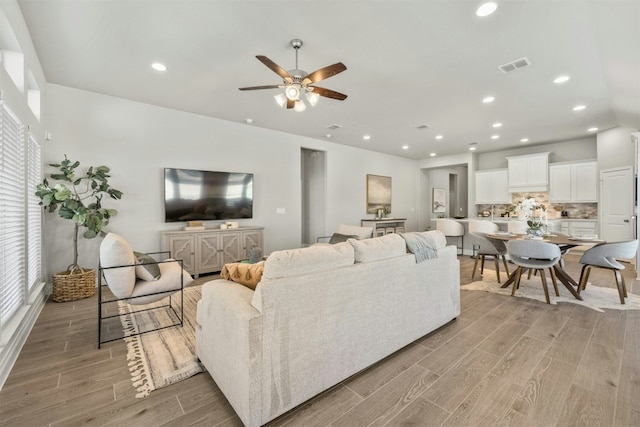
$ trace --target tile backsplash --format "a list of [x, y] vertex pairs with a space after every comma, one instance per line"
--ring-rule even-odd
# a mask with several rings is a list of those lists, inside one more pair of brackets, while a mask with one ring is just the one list
[[[531, 192], [529, 193], [512, 193], [512, 201], [515, 206], [521, 199], [532, 197], [537, 201], [547, 207], [547, 215], [549, 219], [558, 219], [562, 218], [561, 213], [564, 209], [567, 213], [566, 219], [597, 219], [598, 211], [598, 203], [558, 203], [550, 204], [548, 198], [548, 192]], [[506, 216], [507, 208], [513, 205], [502, 204], [496, 204], [494, 207], [494, 217]], [[478, 204], [477, 207], [478, 216], [485, 210], [490, 211], [492, 205]]]

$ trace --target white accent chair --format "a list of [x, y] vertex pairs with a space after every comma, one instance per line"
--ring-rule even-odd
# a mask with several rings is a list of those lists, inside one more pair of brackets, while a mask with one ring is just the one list
[[465, 232], [464, 227], [460, 222], [454, 220], [448, 219], [443, 219], [441, 218], [436, 220], [436, 229], [440, 231], [447, 237], [461, 237], [460, 253], [462, 256], [464, 249], [464, 236]]
[[502, 258], [503, 264], [507, 275], [509, 275], [508, 265], [506, 259], [507, 249], [505, 243], [500, 240], [488, 237], [489, 234], [494, 234], [499, 230], [498, 225], [490, 221], [480, 220], [469, 220], [469, 231], [475, 242], [479, 248], [477, 252], [471, 279], [473, 280], [477, 271], [478, 261], [481, 260], [480, 274], [483, 274], [485, 260], [486, 256], [493, 256], [498, 283], [500, 281], [499, 258]]
[[526, 221], [522, 220], [511, 220], [511, 218], [508, 222], [508, 227], [507, 225], [508, 232], [512, 233], [513, 234], [525, 234], [527, 233], [527, 229], [529, 228]]
[[[172, 316], [175, 321], [171, 324], [133, 334], [137, 335], [171, 327], [183, 325], [183, 288], [194, 280], [184, 269], [182, 260], [176, 260], [169, 258], [162, 261], [156, 261], [147, 254], [141, 254], [137, 257], [128, 242], [122, 237], [114, 233], [108, 233], [100, 245], [100, 256], [98, 280], [98, 305], [99, 311], [98, 334], [98, 348], [104, 343], [123, 338], [103, 339], [102, 334], [103, 320], [122, 316], [122, 314], [106, 315], [102, 305], [123, 301], [131, 305], [146, 305], [169, 297], [167, 305], [137, 310], [130, 313], [165, 308], [172, 312]], [[172, 302], [171, 296], [179, 292], [181, 296], [178, 314]], [[108, 297], [103, 298], [102, 290], [103, 280], [108, 286], [114, 298]], [[166, 254], [170, 256], [170, 252], [157, 252], [152, 255]], [[155, 272], [150, 274], [151, 266], [155, 267]]]
[[519, 286], [522, 273], [527, 269], [532, 270], [539, 271], [547, 304], [551, 304], [544, 269], [549, 269], [556, 295], [559, 296], [559, 294], [555, 272], [553, 268], [561, 260], [561, 251], [557, 245], [543, 241], [529, 240], [521, 239], [523, 240], [510, 240], [507, 244], [508, 253], [512, 261], [517, 267], [516, 276], [512, 290], [512, 296], [515, 296], [515, 292]]
[[583, 266], [581, 272], [579, 283], [578, 294], [585, 289], [590, 273], [592, 267], [595, 267], [612, 270], [614, 274], [621, 304], [625, 304], [625, 299], [627, 296], [627, 291], [624, 277], [620, 272], [626, 268], [616, 259], [629, 259], [635, 257], [638, 246], [638, 240], [631, 240], [631, 241], [608, 243], [597, 245], [585, 251], [581, 258], [580, 262]]
[[329, 239], [328, 243], [333, 244], [342, 242], [347, 240], [343, 237], [345, 236], [351, 237], [360, 240], [370, 238], [372, 237], [373, 227], [364, 227], [342, 224], [340, 224], [337, 231], [331, 236], [325, 236], [317, 237], [317, 243], [326, 243], [328, 242], [321, 242], [321, 239]]

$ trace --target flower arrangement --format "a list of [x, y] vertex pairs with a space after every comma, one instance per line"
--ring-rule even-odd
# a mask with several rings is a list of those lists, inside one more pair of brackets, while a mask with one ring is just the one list
[[537, 230], [541, 229], [546, 223], [546, 206], [537, 201], [532, 197], [524, 198], [516, 205], [515, 210], [517, 212], [522, 212], [530, 229]]

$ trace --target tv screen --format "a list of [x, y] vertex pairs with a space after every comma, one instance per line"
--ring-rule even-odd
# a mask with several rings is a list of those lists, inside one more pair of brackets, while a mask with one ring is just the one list
[[164, 172], [165, 216], [165, 222], [174, 222], [196, 220], [224, 220], [248, 218], [253, 218], [253, 173], [238, 173], [214, 171], [206, 171], [170, 168], [165, 168]]

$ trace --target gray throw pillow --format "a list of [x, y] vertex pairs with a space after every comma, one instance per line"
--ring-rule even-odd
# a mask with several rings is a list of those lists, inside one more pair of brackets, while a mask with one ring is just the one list
[[[155, 281], [160, 278], [161, 274], [159, 266], [154, 258], [147, 254], [134, 251], [134, 255], [136, 258], [136, 276], [140, 279], [146, 281]], [[143, 263], [153, 263], [151, 264], [141, 264]]]
[[344, 242], [351, 238], [356, 238], [357, 240], [357, 236], [353, 235], [346, 235], [338, 233], [334, 233], [331, 237], [329, 241], [329, 244], [334, 244]]

